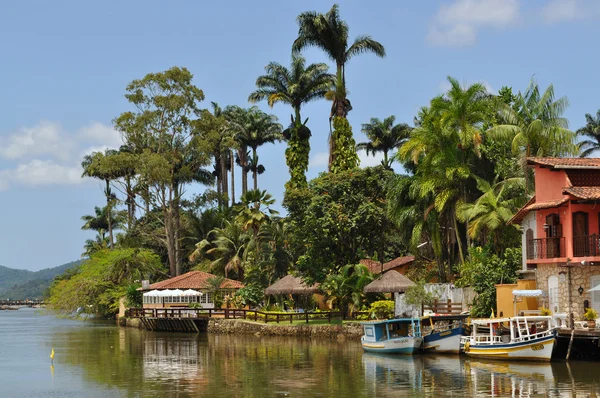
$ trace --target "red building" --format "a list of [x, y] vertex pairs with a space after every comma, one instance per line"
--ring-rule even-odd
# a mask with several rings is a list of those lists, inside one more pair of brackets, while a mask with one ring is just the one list
[[522, 225], [523, 237], [523, 272], [531, 277], [535, 277], [538, 288], [546, 291], [548, 306], [553, 313], [573, 313], [575, 320], [581, 319], [585, 305], [600, 311], [600, 292], [586, 292], [591, 288], [600, 284], [600, 158], [527, 158], [528, 165], [534, 167], [535, 179], [535, 195], [509, 222]]

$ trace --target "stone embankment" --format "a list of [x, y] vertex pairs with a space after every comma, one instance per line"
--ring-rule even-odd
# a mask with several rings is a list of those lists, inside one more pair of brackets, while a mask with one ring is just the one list
[[258, 336], [294, 336], [324, 339], [335, 339], [342, 340], [346, 339], [355, 340], [359, 340], [363, 334], [363, 327], [358, 323], [347, 323], [335, 325], [296, 325], [274, 324], [265, 324], [243, 320], [235, 319], [209, 319], [207, 332], [217, 334], [252, 334]]

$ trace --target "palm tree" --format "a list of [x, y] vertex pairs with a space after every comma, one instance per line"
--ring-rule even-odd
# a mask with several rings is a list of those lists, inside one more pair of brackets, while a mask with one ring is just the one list
[[579, 149], [582, 150], [581, 157], [587, 157], [591, 155], [594, 151], [600, 150], [600, 110], [598, 110], [596, 114], [596, 118], [589, 114], [585, 114], [586, 122], [586, 126], [579, 129], [576, 131], [576, 135], [583, 136], [590, 138], [583, 141], [579, 142]]
[[235, 272], [238, 279], [242, 280], [244, 272], [244, 264], [248, 251], [249, 235], [235, 222], [225, 221], [222, 228], [216, 228], [209, 232], [207, 238], [201, 241], [196, 244], [196, 249], [190, 256], [190, 261], [194, 262], [202, 258], [208, 257], [213, 260], [210, 264], [212, 270], [223, 271], [226, 277], [229, 277], [230, 272]]
[[[236, 137], [241, 147], [250, 148], [252, 151], [252, 161], [254, 165], [258, 164], [257, 148], [267, 143], [274, 143], [282, 139], [282, 126], [277, 121], [276, 116], [267, 114], [256, 107], [253, 107], [245, 112], [245, 116], [242, 124], [237, 125], [239, 129]], [[258, 185], [257, 181], [258, 175], [258, 170], [255, 166], [253, 172], [254, 191], [258, 189]], [[242, 168], [250, 172], [248, 158], [247, 154], [244, 154]], [[247, 191], [247, 184], [245, 190], [243, 186], [242, 197]]]
[[[234, 208], [237, 214], [234, 220], [240, 224], [244, 231], [252, 231], [255, 246], [258, 252], [259, 245], [258, 242], [258, 236], [261, 226], [270, 221], [270, 217], [279, 213], [270, 207], [276, 202], [270, 194], [265, 191], [255, 190], [251, 190], [241, 197], [241, 203]], [[256, 260], [257, 254], [254, 255]]]
[[116, 155], [118, 151], [107, 149], [104, 153], [100, 152], [96, 152], [84, 156], [81, 164], [83, 169], [82, 177], [90, 177], [99, 179], [105, 183], [104, 193], [106, 198], [106, 205], [108, 209], [107, 216], [109, 239], [109, 245], [112, 250], [114, 247], [113, 228], [110, 209], [116, 204], [117, 200], [116, 196], [112, 192], [110, 183], [115, 177], [106, 166], [106, 159], [110, 156]]
[[[294, 52], [298, 52], [307, 47], [314, 46], [324, 51], [327, 56], [336, 63], [336, 84], [330, 116], [330, 122], [335, 117], [346, 119], [347, 114], [352, 108], [347, 96], [345, 77], [345, 65], [352, 57], [364, 53], [371, 52], [380, 57], [385, 57], [385, 50], [382, 44], [365, 35], [358, 36], [352, 44], [348, 46], [349, 27], [347, 23], [339, 18], [339, 5], [335, 4], [327, 13], [321, 14], [314, 11], [305, 12], [296, 17], [299, 26], [298, 37], [294, 42], [292, 48]], [[351, 151], [355, 150], [353, 141], [346, 121], [338, 121], [334, 120], [334, 128], [339, 131], [330, 137], [330, 151], [329, 170], [335, 169], [336, 156], [344, 156], [345, 151]], [[347, 167], [352, 163], [352, 159], [341, 159], [339, 166]], [[338, 144], [348, 145], [351, 143], [353, 148], [337, 148]], [[350, 137], [337, 137], [342, 134]], [[351, 157], [351, 153], [345, 155]]]
[[372, 154], [374, 157], [377, 152], [383, 152], [384, 158], [381, 163], [385, 168], [390, 169], [393, 159], [388, 158], [388, 153], [392, 150], [401, 146], [408, 138], [412, 129], [408, 125], [403, 123], [394, 125], [395, 116], [389, 116], [382, 121], [377, 118], [371, 118], [370, 123], [362, 124], [362, 131], [368, 138], [370, 142], [358, 143], [357, 149], [366, 151], [367, 155]]
[[574, 142], [576, 134], [568, 129], [568, 122], [562, 115], [568, 106], [568, 100], [565, 96], [555, 100], [553, 85], [550, 85], [542, 94], [536, 81], [533, 78], [524, 94], [519, 92], [512, 107], [504, 103], [499, 103], [499, 113], [502, 123], [493, 127], [487, 132], [490, 136], [512, 140], [512, 151], [522, 154], [522, 164], [525, 169], [527, 156], [554, 156], [573, 155], [578, 153], [578, 147]]
[[[252, 104], [266, 99], [269, 106], [273, 107], [275, 103], [280, 102], [290, 105], [294, 109], [294, 114], [291, 119], [292, 123], [286, 137], [290, 142], [286, 154], [286, 162], [290, 170], [291, 178], [290, 183], [295, 187], [306, 186], [305, 172], [308, 168], [310, 145], [309, 140], [311, 133], [302, 121], [300, 112], [302, 105], [314, 100], [324, 98], [326, 93], [332, 90], [335, 84], [335, 76], [328, 73], [328, 67], [325, 63], [311, 64], [307, 67], [305, 58], [298, 54], [292, 54], [292, 61], [289, 69], [275, 62], [269, 63], [265, 68], [266, 74], [258, 77], [256, 81], [257, 90], [250, 94], [248, 99]], [[302, 148], [294, 148], [298, 145]]]
[[521, 196], [514, 196], [514, 188], [517, 187], [524, 191], [524, 178], [514, 178], [497, 183], [493, 185], [483, 179], [477, 178], [477, 187], [483, 193], [474, 203], [463, 203], [458, 207], [457, 212], [458, 218], [462, 221], [470, 221], [467, 233], [473, 238], [481, 237], [484, 244], [486, 240], [486, 235], [493, 234], [493, 243], [499, 253], [501, 244], [498, 233], [501, 228], [506, 227], [508, 222], [522, 203], [523, 201]]

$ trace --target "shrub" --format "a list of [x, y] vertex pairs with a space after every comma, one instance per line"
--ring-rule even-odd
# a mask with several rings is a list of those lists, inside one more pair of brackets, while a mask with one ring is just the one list
[[132, 308], [141, 308], [143, 304], [143, 294], [141, 290], [136, 290], [142, 285], [136, 284], [132, 284], [127, 287], [126, 294], [126, 306]]
[[583, 316], [585, 320], [589, 321], [593, 321], [598, 318], [598, 314], [596, 310], [592, 308], [587, 308], [587, 309]]
[[395, 309], [394, 301], [390, 300], [381, 300], [375, 302], [371, 304], [371, 311], [375, 316], [376, 318], [381, 319], [388, 319], [393, 318]]

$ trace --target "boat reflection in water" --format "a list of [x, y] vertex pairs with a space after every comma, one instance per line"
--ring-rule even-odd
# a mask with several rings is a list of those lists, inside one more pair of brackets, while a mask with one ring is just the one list
[[[583, 396], [600, 396], [600, 375], [590, 363], [576, 362], [521, 362], [513, 363], [463, 357], [436, 355], [427, 355], [407, 357], [371, 354], [363, 354], [365, 378], [368, 382], [368, 392], [374, 396], [397, 396], [398, 391], [411, 391], [414, 396], [477, 396], [494, 396], [498, 397], [505, 396], [543, 396], [562, 397]], [[586, 383], [580, 383], [584, 378]]]

